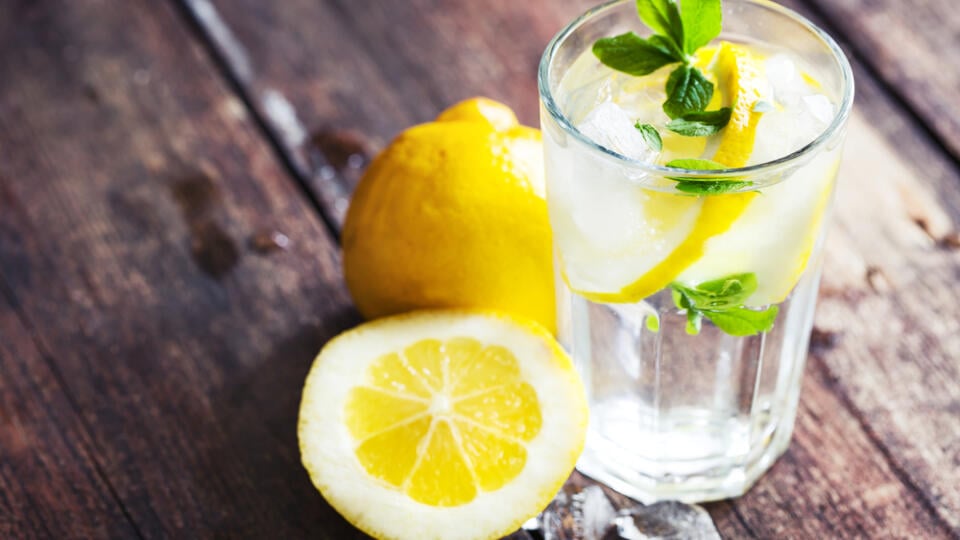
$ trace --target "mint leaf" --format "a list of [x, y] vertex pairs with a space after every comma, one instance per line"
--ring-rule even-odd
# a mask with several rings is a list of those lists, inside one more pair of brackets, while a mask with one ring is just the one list
[[686, 310], [687, 321], [686, 326], [686, 332], [691, 335], [697, 335], [701, 329], [702, 317], [702, 313], [695, 305], [694, 301], [686, 294], [687, 288], [673, 284], [671, 292], [674, 303], [680, 309]]
[[647, 41], [632, 32], [628, 32], [611, 38], [601, 38], [592, 45], [592, 53], [605, 65], [615, 70], [636, 76], [647, 75], [668, 64], [676, 62], [671, 52]]
[[692, 195], [704, 196], [719, 195], [742, 190], [747, 187], [752, 186], [754, 182], [744, 181], [719, 181], [678, 181], [674, 188], [681, 192]]
[[685, 158], [681, 159], [674, 159], [667, 163], [666, 166], [670, 167], [694, 170], [720, 170], [728, 168], [727, 166], [718, 162], [706, 159], [700, 159]]
[[693, 306], [688, 297], [682, 292], [686, 288], [673, 282], [671, 285], [671, 294], [675, 305], [680, 309], [689, 309]]
[[[741, 190], [754, 184], [750, 181], [745, 181], [738, 177], [729, 178], [716, 176], [704, 176], [695, 178], [687, 177], [668, 177], [666, 177], [677, 182], [675, 188], [684, 193], [695, 195], [717, 195]], [[726, 165], [711, 160], [699, 159], [677, 159], [669, 161], [665, 166], [694, 170], [714, 170], [727, 169]]]
[[683, 49], [688, 54], [692, 54], [700, 47], [706, 44], [719, 35], [722, 25], [722, 19], [721, 0], [682, 0], [680, 8], [680, 14], [684, 32], [683, 37]]
[[755, 273], [740, 273], [700, 283], [694, 286], [687, 286], [676, 283], [670, 284], [673, 301], [679, 309], [686, 310], [687, 320], [687, 332], [694, 334], [699, 331], [703, 316], [709, 320], [722, 331], [733, 336], [745, 336], [768, 331], [772, 328], [778, 313], [778, 307], [774, 305], [762, 310], [755, 310], [744, 307], [743, 302], [757, 290], [758, 285]]
[[732, 275], [719, 279], [703, 282], [691, 287], [676, 285], [699, 309], [717, 309], [740, 306], [751, 295], [756, 291], [758, 285], [756, 275], [752, 273], [741, 273]]
[[773, 326], [778, 313], [778, 307], [774, 305], [762, 311], [757, 311], [745, 308], [738, 308], [725, 311], [704, 311], [702, 315], [707, 318], [716, 326], [727, 334], [735, 336], [747, 336], [770, 331]]
[[703, 111], [709, 103], [713, 94], [714, 86], [702, 73], [698, 68], [684, 64], [676, 68], [670, 75], [666, 84], [667, 100], [663, 106], [664, 112], [672, 119], [678, 118], [688, 113]]
[[647, 145], [658, 152], [662, 150], [662, 140], [660, 135], [656, 128], [650, 124], [643, 124], [638, 121], [635, 125], [635, 128], [638, 129]]
[[657, 47], [666, 53], [671, 55], [678, 62], [686, 62], [686, 56], [682, 50], [671, 38], [660, 35], [654, 35], [648, 38], [648, 43]]
[[658, 333], [660, 326], [659, 319], [657, 315], [649, 315], [645, 317], [645, 325], [648, 331], [652, 333]]
[[748, 296], [757, 290], [758, 285], [756, 275], [750, 272], [746, 273], [735, 274], [719, 279], [702, 282], [695, 286], [694, 290], [712, 297], [724, 297], [726, 298], [735, 297], [741, 300], [746, 299], [740, 295], [746, 294]]
[[693, 309], [688, 309], [687, 314], [686, 332], [691, 335], [698, 335], [702, 326], [702, 319], [703, 315], [700, 311]]
[[679, 118], [672, 120], [666, 124], [667, 128], [681, 135], [688, 136], [700, 137], [712, 135], [718, 132], [727, 125], [730, 119], [732, 110], [728, 107], [714, 111], [690, 112]]
[[656, 33], [671, 38], [679, 48], [683, 49], [684, 41], [684, 23], [674, 0], [636, 0], [636, 6], [639, 17], [644, 23]]

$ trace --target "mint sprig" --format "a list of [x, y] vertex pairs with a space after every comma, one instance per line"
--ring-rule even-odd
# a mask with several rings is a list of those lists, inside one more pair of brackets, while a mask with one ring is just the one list
[[[692, 113], [703, 113], [712, 98], [714, 86], [692, 62], [695, 51], [719, 35], [722, 24], [721, 0], [684, 0], [679, 9], [675, 0], [636, 0], [637, 11], [641, 20], [655, 34], [646, 40], [632, 32], [597, 40], [592, 47], [593, 53], [602, 63], [615, 70], [637, 76], [647, 75], [665, 66], [677, 63], [681, 64], [671, 72], [666, 84], [667, 99], [663, 106], [664, 112], [673, 120], [681, 119], [688, 122], [675, 131], [685, 136], [704, 136], [697, 133], [724, 128], [730, 116], [717, 115], [708, 123], [686, 117]], [[696, 130], [689, 123], [699, 123]]]
[[741, 273], [691, 286], [687, 286], [676, 283], [670, 285], [675, 306], [686, 311], [687, 321], [687, 332], [691, 334], [699, 334], [703, 317], [709, 320], [722, 331], [732, 336], [747, 336], [770, 331], [773, 327], [779, 308], [775, 305], [759, 310], [747, 308], [743, 304], [757, 289], [756, 275], [752, 273]]
[[[753, 182], [744, 180], [740, 177], [702, 176], [694, 178], [693, 177], [668, 177], [678, 183], [674, 187], [679, 191], [693, 195], [715, 195], [739, 191], [754, 184]], [[706, 171], [727, 169], [726, 165], [708, 159], [676, 159], [669, 161], [666, 166], [675, 168]]]

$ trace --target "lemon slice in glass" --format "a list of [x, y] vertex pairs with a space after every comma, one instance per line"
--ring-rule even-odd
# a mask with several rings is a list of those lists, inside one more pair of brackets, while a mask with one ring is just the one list
[[[551, 214], [555, 237], [561, 252], [561, 271], [571, 289], [578, 294], [596, 302], [635, 302], [655, 293], [668, 285], [689, 267], [702, 258], [711, 239], [726, 232], [747, 209], [756, 193], [736, 193], [696, 198], [651, 190], [622, 178], [598, 177], [581, 185], [559, 186], [560, 197], [550, 196], [554, 201], [568, 195], [571, 212]], [[753, 54], [744, 47], [723, 41], [716, 50], [706, 50], [698, 59], [698, 65], [714, 64], [711, 75], [719, 82], [712, 106], [724, 104], [733, 108], [730, 123], [719, 135], [718, 149], [713, 159], [732, 168], [745, 166], [750, 158], [760, 114], [753, 111], [763, 83]]]
[[[676, 281], [691, 285], [729, 275], [747, 272], [756, 275], [758, 288], [746, 301], [746, 305], [756, 307], [780, 303], [785, 299], [803, 274], [822, 226], [822, 217], [829, 203], [839, 163], [835, 155], [822, 154], [796, 171], [786, 180], [763, 189], [762, 194], [746, 193], [737, 195], [744, 204], [735, 221], [724, 233], [714, 235], [705, 246], [702, 257], [681, 272]], [[732, 166], [740, 167], [747, 164], [758, 136], [787, 137], [787, 133], [757, 133], [762, 114], [754, 111], [754, 105], [763, 93], [763, 83], [756, 56], [745, 47], [725, 42], [720, 47], [716, 68], [722, 89], [733, 99], [728, 104], [734, 107], [730, 122], [724, 130], [714, 160]], [[805, 82], [813, 88], [820, 85], [811, 79]]]

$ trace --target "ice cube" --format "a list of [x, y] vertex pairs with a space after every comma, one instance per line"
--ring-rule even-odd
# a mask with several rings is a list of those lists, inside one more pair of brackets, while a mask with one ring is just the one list
[[578, 126], [578, 130], [599, 145], [629, 158], [653, 163], [659, 153], [647, 145], [640, 132], [636, 129], [635, 124], [629, 113], [615, 103], [606, 102], [600, 104], [590, 112]]
[[620, 510], [615, 521], [617, 529], [615, 538], [627, 540], [717, 540], [721, 538], [709, 514], [702, 507], [685, 504], [675, 501], [666, 501], [647, 506], [637, 505], [628, 509]]
[[770, 57], [765, 63], [766, 78], [772, 90], [774, 99], [783, 105], [789, 108], [797, 105], [804, 87], [803, 81], [799, 75], [795, 62], [787, 54], [777, 54]]
[[544, 512], [542, 520], [544, 540], [601, 540], [612, 526], [616, 515], [616, 510], [600, 486], [584, 478], [581, 482], [568, 482]]
[[777, 54], [772, 56], [766, 61], [765, 66], [767, 78], [776, 86], [793, 86], [798, 76], [797, 68], [793, 60], [786, 54]]
[[834, 107], [829, 98], [821, 94], [803, 96], [802, 100], [807, 112], [814, 118], [823, 124], [823, 128], [830, 123], [834, 115]]
[[834, 116], [834, 106], [826, 96], [819, 94], [808, 94], [800, 96], [793, 106], [787, 105], [775, 110], [763, 113], [759, 123], [753, 151], [751, 157], [751, 164], [766, 162], [783, 157], [801, 148], [814, 140], [821, 134]]
[[546, 540], [719, 540], [720, 536], [709, 514], [701, 507], [673, 501], [644, 505], [614, 492], [575, 472], [541, 516], [542, 534]]
[[785, 107], [762, 114], [758, 125], [757, 134], [750, 160], [750, 164], [761, 163], [771, 161], [787, 155], [797, 148], [794, 134], [800, 121], [801, 108], [797, 107]]

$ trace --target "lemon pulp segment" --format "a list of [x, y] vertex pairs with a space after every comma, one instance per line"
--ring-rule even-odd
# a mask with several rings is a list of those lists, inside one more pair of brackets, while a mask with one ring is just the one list
[[455, 506], [474, 500], [479, 490], [489, 491], [497, 489], [513, 479], [525, 465], [527, 457], [524, 443], [533, 439], [539, 432], [542, 420], [536, 393], [530, 385], [522, 380], [517, 360], [509, 350], [500, 346], [485, 346], [475, 339], [463, 337], [443, 341], [427, 339], [416, 342], [401, 352], [383, 355], [368, 368], [365, 384], [352, 389], [345, 405], [346, 425], [355, 441], [357, 458], [369, 474], [404, 492], [414, 500], [433, 506]]

